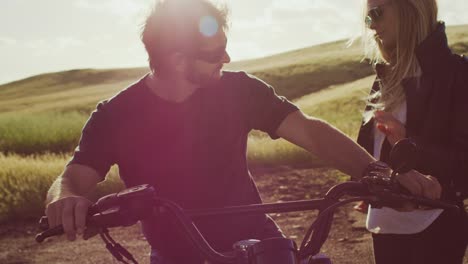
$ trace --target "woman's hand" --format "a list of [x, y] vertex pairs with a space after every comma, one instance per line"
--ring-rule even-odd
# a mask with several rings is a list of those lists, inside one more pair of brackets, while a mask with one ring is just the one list
[[381, 132], [385, 134], [387, 139], [392, 146], [397, 142], [402, 139], [406, 138], [406, 130], [405, 126], [390, 113], [383, 111], [376, 111], [374, 115], [375, 122], [376, 126]]
[[441, 195], [442, 189], [441, 185], [435, 177], [428, 175], [424, 175], [414, 170], [407, 172], [408, 173], [397, 174], [395, 179], [405, 188], [412, 194], [425, 197], [431, 199], [439, 199]]
[[[422, 196], [426, 198], [433, 199], [439, 199], [441, 195], [442, 188], [438, 181], [434, 176], [424, 175], [414, 170], [412, 170], [403, 174], [397, 174], [396, 179], [399, 183], [413, 195]], [[403, 202], [400, 207], [392, 209], [402, 212], [407, 212], [412, 211], [419, 208], [416, 204], [409, 202]], [[358, 202], [354, 207], [355, 210], [363, 213], [367, 213], [368, 203], [364, 202]]]

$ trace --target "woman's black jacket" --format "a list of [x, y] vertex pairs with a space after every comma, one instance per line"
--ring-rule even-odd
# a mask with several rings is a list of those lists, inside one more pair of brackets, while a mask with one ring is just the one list
[[[414, 139], [418, 147], [415, 168], [422, 173], [437, 177], [443, 188], [442, 199], [450, 201], [460, 203], [463, 198], [467, 198], [468, 188], [468, 62], [466, 58], [452, 53], [448, 46], [445, 31], [445, 25], [441, 22], [435, 31], [417, 47], [416, 53], [422, 72], [419, 89], [416, 85], [416, 79], [405, 79], [402, 83], [406, 94], [407, 108], [407, 120], [406, 125], [407, 137]], [[358, 137], [358, 143], [366, 149], [369, 153], [373, 153], [373, 120], [362, 125]], [[379, 84], [375, 81], [371, 91], [376, 92], [379, 88]], [[367, 105], [367, 110], [371, 109]]]

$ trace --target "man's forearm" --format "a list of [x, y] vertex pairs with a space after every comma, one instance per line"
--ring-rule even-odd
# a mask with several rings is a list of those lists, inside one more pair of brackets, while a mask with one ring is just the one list
[[309, 151], [315, 154], [322, 159], [338, 169], [350, 175], [354, 178], [360, 178], [368, 164], [376, 160], [370, 154], [350, 138], [332, 126], [325, 122], [318, 119], [312, 119], [309, 126], [310, 134], [313, 138], [310, 139], [315, 143], [310, 145]]
[[62, 176], [64, 175], [61, 175], [54, 181], [47, 193], [46, 201], [46, 205], [54, 201], [64, 197], [76, 195], [79, 195], [72, 190], [71, 183], [67, 182], [67, 179]]
[[62, 198], [72, 196], [85, 196], [89, 194], [96, 187], [98, 182], [101, 180], [98, 174], [95, 170], [83, 165], [71, 165], [66, 167], [65, 171], [54, 181], [49, 190], [47, 194], [46, 203], [47, 204]]

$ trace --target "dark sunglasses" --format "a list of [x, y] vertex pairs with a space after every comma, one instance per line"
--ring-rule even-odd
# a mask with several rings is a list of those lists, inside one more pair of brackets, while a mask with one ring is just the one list
[[191, 58], [204, 61], [210, 63], [215, 64], [213, 63], [218, 63], [222, 60], [225, 55], [226, 51], [226, 47], [223, 47], [213, 51], [205, 51], [199, 50], [191, 53], [190, 56]]
[[384, 11], [382, 7], [384, 6], [382, 5], [373, 8], [369, 10], [367, 15], [365, 19], [365, 23], [367, 27], [369, 27], [373, 24], [371, 23], [377, 22], [382, 18]]

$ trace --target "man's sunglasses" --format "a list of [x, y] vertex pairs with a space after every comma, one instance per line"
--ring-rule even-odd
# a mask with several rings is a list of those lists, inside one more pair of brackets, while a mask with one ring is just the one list
[[369, 10], [367, 15], [365, 19], [365, 23], [367, 27], [371, 27], [372, 23], [378, 22], [382, 17], [384, 11], [382, 7], [384, 6], [382, 5], [373, 8]]

